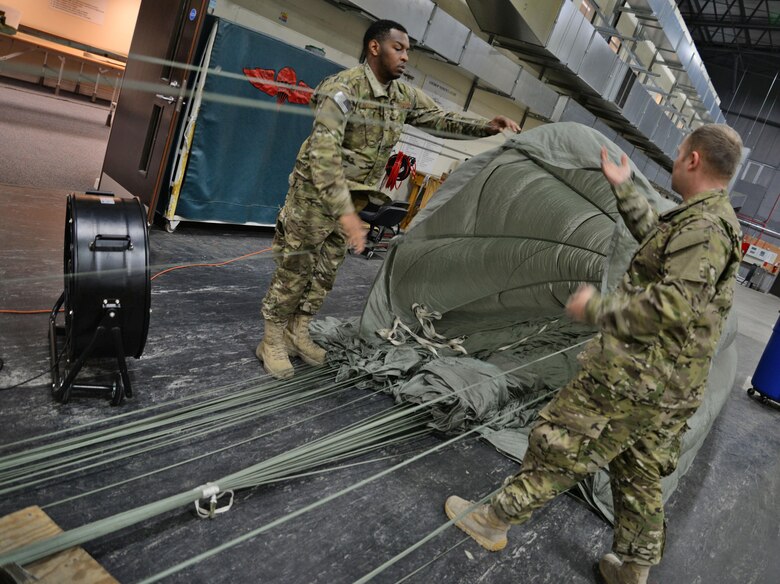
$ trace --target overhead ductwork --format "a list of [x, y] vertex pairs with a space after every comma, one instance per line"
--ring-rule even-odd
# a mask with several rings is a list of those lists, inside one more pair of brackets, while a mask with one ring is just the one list
[[[603, 36], [580, 12], [575, 3], [567, 0], [549, 0], [544, 3], [521, 3], [510, 0], [466, 0], [482, 30], [493, 35], [502, 46], [516, 52], [522, 59], [544, 66], [546, 78], [566, 91], [583, 107], [595, 116], [602, 119], [666, 167], [670, 167], [683, 134], [638, 80], [636, 72], [611, 48]], [[582, 112], [574, 113], [571, 102], [561, 119], [583, 121]]]
[[720, 108], [720, 101], [699, 55], [675, 4], [669, 0], [632, 0], [630, 8], [639, 20], [647, 24], [643, 29], [643, 36], [654, 44], [661, 53], [667, 66], [678, 72], [678, 85], [687, 95], [697, 109], [706, 113], [705, 118], [715, 123], [725, 123], [725, 118]]
[[453, 17], [440, 8], [430, 0], [406, 0], [402, 2], [392, 2], [385, 0], [344, 0], [337, 3], [356, 7], [376, 19], [389, 19], [404, 23], [410, 36], [418, 46], [435, 53], [449, 62], [455, 64], [478, 79], [481, 85], [516, 101], [537, 116], [547, 120], [552, 118], [559, 94], [511, 59], [482, 39]]
[[[481, 30], [492, 36], [497, 45], [516, 53], [523, 61], [543, 67], [547, 83], [540, 81], [534, 73], [508, 57], [430, 0], [406, 0], [400, 3], [381, 0], [331, 0], [343, 6], [356, 8], [373, 18], [401, 21], [417, 45], [458, 66], [479, 80], [480, 86], [515, 100], [542, 119], [576, 121], [608, 130], [632, 157], [661, 187], [668, 188], [670, 167], [685, 133], [679, 128], [690, 122], [695, 112], [703, 113], [706, 102], [715, 103], [717, 96], [692, 99], [678, 91], [678, 64], [688, 63], [693, 67], [695, 50], [686, 48], [680, 39], [675, 46], [675, 57], [671, 58], [671, 40], [655, 37], [635, 48], [652, 63], [645, 69], [634, 60], [629, 66], [608, 44], [603, 30], [595, 28], [570, 0], [548, 0], [544, 2], [519, 2], [512, 0], [465, 0]], [[629, 37], [642, 18], [648, 19], [653, 10], [649, 5], [635, 10], [628, 8], [623, 16], [624, 37]], [[661, 106], [639, 80], [646, 74], [656, 79], [658, 93], [669, 93], [669, 105]], [[703, 81], [685, 76], [684, 88], [688, 93]], [[672, 34], [686, 38], [680, 22]], [[677, 13], [664, 11], [662, 17], [666, 21]], [[567, 99], [554, 90], [555, 85], [572, 98]], [[679, 104], [673, 100], [680, 93]], [[664, 58], [654, 58], [662, 52]], [[666, 0], [658, 0], [665, 7]]]

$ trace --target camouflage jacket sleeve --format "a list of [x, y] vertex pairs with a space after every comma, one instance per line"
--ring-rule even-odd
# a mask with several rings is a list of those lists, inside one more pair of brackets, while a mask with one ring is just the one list
[[313, 185], [320, 196], [325, 208], [332, 216], [336, 217], [355, 212], [344, 172], [342, 161], [342, 148], [348, 117], [354, 108], [355, 100], [347, 86], [339, 83], [325, 83], [317, 89], [316, 112], [312, 131], [308, 140], [308, 154]]
[[707, 306], [715, 292], [716, 285], [730, 259], [732, 246], [731, 240], [723, 230], [708, 219], [699, 217], [684, 224], [670, 238], [666, 246], [659, 280], [644, 287], [639, 286], [632, 292], [630, 286], [623, 286], [614, 293], [606, 296], [595, 295], [585, 306], [585, 318], [588, 323], [596, 325], [604, 332], [626, 341], [652, 342], [658, 333], [671, 327], [686, 327]]
[[411, 98], [412, 106], [406, 117], [405, 122], [413, 126], [433, 130], [444, 138], [483, 137], [492, 135], [488, 121], [471, 118], [452, 112], [448, 112], [442, 109], [424, 92], [414, 87], [408, 86], [412, 93]]
[[641, 242], [656, 225], [658, 221], [658, 214], [648, 201], [637, 190], [632, 179], [612, 188], [617, 200], [617, 207], [629, 230], [637, 241]]

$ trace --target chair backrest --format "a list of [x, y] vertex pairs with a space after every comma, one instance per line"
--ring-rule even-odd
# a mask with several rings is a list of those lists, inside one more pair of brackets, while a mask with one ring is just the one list
[[[398, 224], [398, 221], [392, 225], [386, 225], [384, 222], [388, 221], [398, 213], [400, 213], [405, 216], [408, 211], [408, 202], [401, 202], [391, 201], [381, 206], [370, 209], [360, 210], [359, 215], [362, 220], [370, 224], [380, 226], [394, 226]], [[382, 224], [377, 222], [382, 220]]]
[[370, 222], [371, 225], [385, 227], [396, 227], [406, 215], [408, 211], [408, 204], [390, 203], [381, 207]]

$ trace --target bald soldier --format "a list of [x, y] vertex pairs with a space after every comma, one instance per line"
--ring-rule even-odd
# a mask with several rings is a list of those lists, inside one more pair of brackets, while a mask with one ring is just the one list
[[686, 422], [701, 404], [711, 360], [732, 302], [735, 276], [741, 257], [741, 231], [725, 190], [741, 159], [742, 144], [739, 135], [726, 125], [704, 125], [693, 132], [682, 142], [672, 170], [672, 188], [682, 196], [683, 203], [659, 215], [635, 189], [626, 155], [617, 166], [602, 148], [602, 169], [616, 196], [618, 209], [639, 246], [619, 287], [612, 293], [601, 297], [592, 286], [583, 286], [571, 296], [565, 309], [572, 319], [596, 325], [600, 331], [579, 356], [582, 370], [540, 413], [540, 419], [532, 430], [520, 473], [508, 478], [489, 504], [479, 506], [453, 495], [446, 500], [445, 511], [456, 524], [489, 551], [505, 548], [509, 527], [527, 522], [533, 511], [596, 471], [609, 465], [615, 515], [612, 551], [601, 558], [597, 574], [608, 584], [646, 584], [650, 567], [661, 562], [666, 533], [660, 479], [674, 471]]
[[255, 352], [268, 374], [281, 379], [292, 377], [294, 372], [289, 357], [299, 355], [307, 364], [320, 365], [325, 361], [325, 350], [314, 343], [309, 336], [309, 325], [333, 285], [337, 270], [343, 261], [349, 246], [359, 253], [364, 249], [366, 233], [350, 193], [349, 183], [372, 187], [379, 182], [387, 160], [406, 123], [417, 127], [436, 130], [451, 136], [486, 137], [506, 129], [519, 133], [519, 125], [504, 116], [498, 116], [487, 122], [444, 111], [424, 92], [399, 81], [408, 60], [409, 38], [403, 26], [390, 20], [378, 20], [367, 29], [363, 42], [364, 63], [327, 78], [316, 88], [312, 101], [316, 111], [312, 132], [301, 147], [292, 173], [286, 200], [277, 220], [273, 246], [277, 259], [277, 267], [262, 305], [265, 333]]

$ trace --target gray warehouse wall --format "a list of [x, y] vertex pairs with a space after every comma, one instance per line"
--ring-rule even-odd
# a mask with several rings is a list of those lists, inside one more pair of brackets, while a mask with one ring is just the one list
[[[746, 147], [751, 149], [748, 161], [743, 168], [734, 187], [735, 191], [746, 196], [739, 212], [743, 215], [760, 222], [767, 221], [767, 228], [780, 232], [780, 203], [776, 204], [780, 193], [780, 77], [759, 72], [733, 67], [709, 65], [709, 70], [713, 83], [722, 99], [722, 108], [729, 124], [741, 134]], [[773, 244], [780, 245], [780, 238], [762, 237]]]

